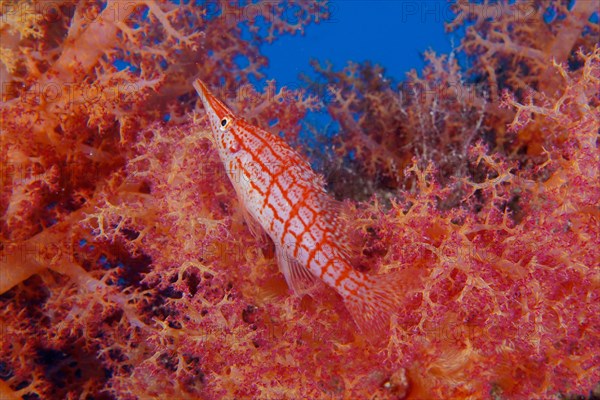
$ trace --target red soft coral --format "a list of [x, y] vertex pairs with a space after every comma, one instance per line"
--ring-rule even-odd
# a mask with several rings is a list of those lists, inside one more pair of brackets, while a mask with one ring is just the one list
[[[598, 27], [589, 21], [588, 3], [577, 1], [573, 10], [548, 2], [499, 2], [514, 14], [482, 19], [480, 9], [493, 3], [455, 3], [459, 24], [473, 19], [461, 47], [469, 56], [481, 56], [468, 73], [461, 70], [454, 56], [428, 54], [424, 72], [412, 74], [398, 92], [379, 67], [351, 64], [343, 73], [321, 70], [330, 81], [334, 100], [326, 105], [343, 130], [330, 178], [345, 178], [331, 184], [336, 194], [381, 194], [366, 202], [344, 202], [338, 222], [355, 267], [373, 274], [394, 271], [405, 276], [404, 300], [393, 318], [392, 334], [384, 348], [373, 348], [357, 330], [339, 298], [326, 288], [301, 298], [291, 296], [277, 268], [271, 243], [248, 230], [188, 83], [198, 73], [243, 116], [298, 145], [299, 123], [320, 101], [272, 83], [260, 94], [247, 84], [265, 62], [256, 45], [285, 32], [295, 32], [326, 13], [322, 3], [297, 5], [301, 19], [286, 24], [287, 3], [215, 3], [215, 9], [165, 2], [105, 2], [53, 2], [55, 13], [31, 10], [19, 30], [2, 25], [3, 45], [19, 55], [0, 71], [9, 88], [0, 109], [3, 127], [0, 272], [0, 324], [4, 340], [0, 344], [0, 394], [9, 398], [414, 398], [544, 398], [555, 395], [586, 395], [600, 379], [598, 280], [599, 205], [600, 51], [591, 39]], [[552, 37], [552, 46], [541, 46], [543, 38], [532, 26], [513, 26], [512, 16], [535, 6], [533, 17]], [[242, 40], [241, 24], [257, 12], [269, 17], [266, 35], [250, 28], [251, 42]], [[540, 11], [554, 6], [561, 17], [545, 24]], [[241, 71], [234, 59], [246, 56], [251, 67]], [[90, 52], [81, 50], [96, 36], [100, 42]], [[471, 81], [483, 76], [483, 83], [472, 90]], [[501, 68], [507, 61], [527, 68], [521, 68]], [[132, 66], [119, 72], [117, 60]]]

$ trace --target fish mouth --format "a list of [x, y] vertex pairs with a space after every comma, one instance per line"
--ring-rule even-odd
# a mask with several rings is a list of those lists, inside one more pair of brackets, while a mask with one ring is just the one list
[[216, 115], [217, 118], [221, 119], [226, 117], [233, 118], [233, 114], [230, 109], [213, 94], [202, 80], [196, 79], [193, 83], [193, 87], [194, 87], [203, 103], [204, 107], [206, 111], [209, 115]]
[[208, 108], [207, 94], [210, 93], [208, 89], [202, 80], [198, 78], [193, 82], [193, 86], [197, 92], [200, 98], [203, 103], [205, 108]]

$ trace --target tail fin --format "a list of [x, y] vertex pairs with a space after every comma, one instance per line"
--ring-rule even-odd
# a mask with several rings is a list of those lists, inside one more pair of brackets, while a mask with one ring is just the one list
[[401, 273], [396, 272], [390, 274], [375, 276], [365, 276], [366, 284], [361, 288], [356, 296], [347, 296], [344, 300], [346, 306], [360, 330], [372, 344], [381, 344], [389, 339], [391, 317], [399, 312], [402, 299], [405, 295], [406, 283]]

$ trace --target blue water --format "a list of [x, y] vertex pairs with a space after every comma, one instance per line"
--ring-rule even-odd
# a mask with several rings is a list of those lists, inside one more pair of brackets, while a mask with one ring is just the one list
[[357, 62], [370, 61], [384, 67], [389, 77], [402, 80], [410, 69], [420, 70], [424, 64], [421, 55], [426, 49], [433, 49], [439, 53], [449, 53], [452, 49], [452, 40], [458, 46], [460, 39], [456, 34], [445, 34], [444, 23], [452, 19], [450, 5], [442, 1], [378, 0], [374, 1], [360, 0], [330, 1], [331, 17], [321, 23], [308, 26], [304, 36], [283, 36], [271, 44], [263, 45], [262, 52], [270, 59], [270, 66], [264, 71], [269, 79], [276, 79], [279, 85], [299, 85], [298, 75], [300, 72], [311, 75], [313, 71], [308, 62], [314, 58], [322, 63], [328, 60], [333, 63], [334, 69], [341, 69], [350, 61]]
[[[459, 45], [461, 32], [447, 34], [444, 29], [444, 23], [452, 20], [453, 16], [449, 3], [440, 0], [424, 1], [396, 0], [347, 0], [328, 2], [330, 13], [329, 18], [323, 19], [321, 15], [313, 16], [321, 22], [317, 24], [311, 24], [305, 30], [304, 35], [283, 35], [271, 44], [262, 44], [261, 51], [269, 60], [269, 66], [262, 71], [266, 77], [262, 80], [253, 82], [258, 89], [264, 87], [266, 79], [276, 79], [277, 87], [286, 86], [293, 89], [306, 87], [306, 83], [298, 77], [303, 74], [321, 83], [309, 62], [314, 59], [324, 66], [327, 61], [331, 63], [336, 71], [345, 67], [349, 62], [360, 63], [367, 61], [384, 67], [384, 76], [398, 82], [404, 80], [407, 72], [413, 69], [419, 71], [424, 67], [423, 52], [432, 49], [439, 54], [446, 54]], [[324, 110], [320, 112], [312, 112], [308, 114], [301, 136], [308, 146], [318, 146], [313, 140], [312, 130], [317, 129], [322, 135], [331, 137], [338, 133], [339, 127]], [[319, 94], [324, 102], [328, 101], [325, 88], [319, 88]]]

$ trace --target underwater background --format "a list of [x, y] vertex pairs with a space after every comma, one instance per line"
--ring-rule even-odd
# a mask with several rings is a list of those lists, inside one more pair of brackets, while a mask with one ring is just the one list
[[[600, 399], [600, 34], [597, 3], [585, 0], [367, 1], [2, 1], [0, 9], [0, 126], [0, 399]], [[278, 268], [271, 240], [252, 233], [212, 141], [205, 113], [191, 84], [199, 77], [242, 118], [283, 138], [324, 177], [329, 194], [342, 202], [336, 222], [354, 267], [370, 275], [402, 274], [402, 302], [392, 317], [389, 338], [376, 346], [357, 328], [339, 296], [324, 285], [309, 296], [293, 296]]]

